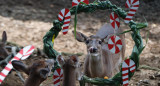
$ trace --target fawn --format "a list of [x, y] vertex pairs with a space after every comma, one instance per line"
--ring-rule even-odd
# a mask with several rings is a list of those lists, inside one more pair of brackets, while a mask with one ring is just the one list
[[60, 54], [58, 57], [58, 60], [63, 70], [63, 77], [64, 75], [63, 81], [63, 85], [61, 86], [76, 86], [76, 79], [79, 80], [81, 80], [82, 74], [81, 69], [82, 65], [79, 61], [78, 57], [74, 55], [70, 56], [70, 58], [65, 60], [63, 58]]
[[[100, 30], [94, 35], [88, 37], [83, 34], [79, 32], [76, 32], [76, 39], [80, 42], [84, 42], [86, 44], [87, 48], [87, 54], [88, 52], [86, 59], [85, 57], [84, 70], [84, 74], [89, 77], [93, 78], [97, 77], [104, 78], [105, 76], [112, 77], [114, 73], [119, 71], [119, 67], [120, 63], [124, 57], [125, 53], [125, 39], [124, 35], [119, 35], [120, 39], [121, 37], [123, 48], [122, 46], [122, 50], [117, 54], [113, 54], [109, 51], [106, 43], [104, 43], [104, 38], [110, 39], [109, 38], [110, 36], [114, 34], [114, 30], [110, 24], [104, 24], [106, 25], [102, 26]], [[118, 29], [117, 31], [116, 29], [116, 33], [121, 33], [122, 31], [122, 29]], [[92, 86], [91, 84], [90, 86]]]
[[6, 46], [7, 36], [6, 32], [4, 31], [3, 30], [2, 36], [2, 40], [0, 42], [0, 60], [2, 60], [6, 58], [9, 54], [5, 47]]
[[16, 70], [25, 72], [28, 76], [28, 77], [25, 82], [24, 85], [25, 86], [39, 86], [43, 81], [47, 79], [48, 75], [51, 71], [51, 67], [52, 68], [54, 64], [54, 60], [50, 59], [51, 60], [47, 60], [43, 61], [45, 60], [40, 60], [35, 62], [30, 66], [25, 65], [23, 62], [19, 61], [16, 60], [12, 61], [12, 64], [13, 66]]

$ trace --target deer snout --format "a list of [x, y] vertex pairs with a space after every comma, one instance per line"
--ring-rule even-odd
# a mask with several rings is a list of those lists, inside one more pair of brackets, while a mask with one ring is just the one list
[[93, 47], [92, 46], [89, 50], [90, 53], [97, 53], [98, 49]]

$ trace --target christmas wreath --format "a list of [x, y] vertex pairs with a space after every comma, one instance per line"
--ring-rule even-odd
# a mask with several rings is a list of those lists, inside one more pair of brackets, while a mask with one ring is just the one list
[[[143, 28], [147, 27], [149, 25], [146, 23], [137, 23], [132, 20], [132, 18], [139, 6], [139, 0], [127, 0], [125, 5], [126, 5], [127, 8], [130, 8], [130, 10], [128, 13], [123, 10], [123, 9], [112, 4], [109, 0], [105, 1], [96, 1], [92, 3], [89, 4], [88, 0], [73, 0], [72, 5], [73, 7], [69, 9], [62, 9], [58, 15], [58, 20], [54, 20], [53, 22], [53, 26], [46, 34], [43, 38], [44, 47], [44, 51], [48, 56], [48, 57], [52, 58], [56, 60], [56, 57], [61, 54], [53, 48], [54, 42], [54, 40], [58, 35], [61, 30], [63, 31], [63, 34], [67, 34], [68, 29], [71, 15], [75, 15], [75, 24], [74, 26], [76, 31], [77, 14], [84, 12], [84, 13], [93, 12], [97, 10], [111, 10], [119, 17], [121, 17], [130, 28], [130, 30], [124, 32], [119, 34], [125, 34], [123, 33], [131, 32], [131, 35], [133, 40], [135, 44], [133, 48], [132, 54], [129, 57], [129, 58], [124, 61], [121, 66], [121, 71], [118, 73], [113, 77], [108, 79], [98, 78], [90, 78], [84, 75], [82, 78], [82, 80], [80, 82], [80, 86], [85, 86], [85, 83], [89, 83], [97, 85], [109, 85], [118, 86], [123, 84], [124, 86], [128, 85], [128, 82], [134, 74], [135, 70], [139, 67], [139, 56], [145, 47], [143, 44], [142, 38], [140, 34], [140, 30]], [[55, 62], [55, 68], [54, 66], [53, 70], [59, 69], [60, 67], [58, 63], [59, 62]], [[124, 72], [127, 71], [129, 72]], [[62, 27], [63, 25], [63, 29]]]

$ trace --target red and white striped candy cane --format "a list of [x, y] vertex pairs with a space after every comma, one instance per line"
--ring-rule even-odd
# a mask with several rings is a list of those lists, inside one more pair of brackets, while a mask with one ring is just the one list
[[72, 7], [77, 5], [81, 2], [85, 2], [83, 3], [89, 4], [89, 0], [72, 0]]
[[135, 62], [134, 61], [130, 59], [126, 59], [122, 64], [122, 74], [123, 84], [124, 86], [128, 86], [128, 84], [129, 80], [128, 82], [129, 77], [128, 75], [129, 73], [129, 69], [130, 71], [130, 72], [134, 72], [136, 67], [135, 64]]
[[54, 86], [60, 86], [60, 82], [63, 78], [63, 70], [60, 68], [59, 68], [54, 71], [53, 79], [55, 80], [53, 80]]
[[12, 59], [11, 58], [11, 62], [10, 60], [9, 62], [3, 70], [1, 71], [0, 76], [0, 85], [2, 82], [8, 74], [12, 69], [13, 67], [11, 63], [13, 60], [21, 60], [19, 59], [24, 60], [31, 55], [31, 54], [34, 50], [34, 46], [30, 46], [32, 45], [28, 46], [27, 46], [22, 49], [17, 53], [19, 54], [15, 54], [17, 55]]
[[59, 12], [58, 17], [59, 21], [63, 21], [64, 19], [63, 29], [62, 30], [63, 34], [67, 34], [70, 22], [71, 14], [69, 9], [63, 8], [65, 9], [63, 9]]
[[124, 21], [126, 22], [124, 23], [129, 23], [133, 17], [137, 10], [139, 6], [139, 0], [127, 0], [125, 6], [128, 8], [130, 8], [130, 10], [127, 15]]
[[110, 22], [112, 27], [116, 30], [120, 27], [120, 21], [117, 14], [113, 12], [110, 14]]

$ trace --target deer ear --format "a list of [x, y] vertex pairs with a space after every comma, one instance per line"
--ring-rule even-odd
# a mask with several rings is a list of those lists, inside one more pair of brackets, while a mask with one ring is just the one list
[[45, 79], [47, 78], [50, 71], [49, 68], [43, 68], [39, 70], [40, 76]]
[[106, 37], [102, 38], [101, 39], [102, 42], [108, 43], [108, 38], [109, 40], [108, 36], [109, 38], [108, 34]]
[[11, 62], [13, 66], [16, 70], [25, 72], [28, 76], [29, 74], [29, 70], [27, 66], [22, 62], [20, 61], [15, 60]]
[[73, 55], [69, 57], [71, 58], [70, 59], [74, 62], [78, 62], [78, 60], [79, 60], [77, 56]]
[[73, 66], [76, 68], [80, 65], [78, 65], [79, 63], [79, 59], [76, 55], [72, 55], [71, 57], [70, 55], [70, 59], [71, 61]]
[[59, 55], [57, 58], [60, 65], [63, 66], [65, 63], [65, 61], [63, 57], [61, 56], [63, 55]]
[[[87, 40], [87, 36], [86, 36], [80, 32], [76, 31], [76, 37], [76, 39], [80, 42], [85, 42]], [[75, 33], [74, 31], [73, 31], [72, 32], [74, 35]]]
[[6, 43], [7, 39], [7, 35], [5, 31], [3, 31], [2, 38], [2, 42], [5, 43]]

